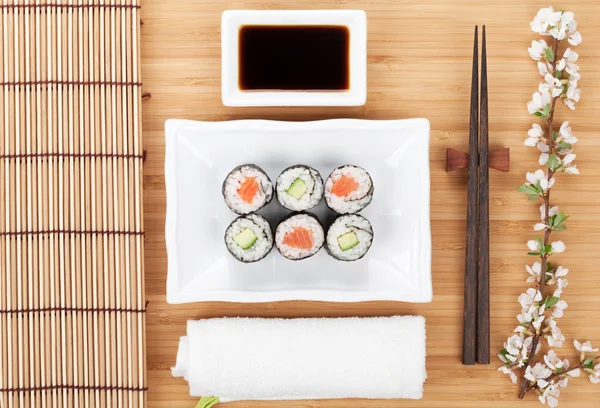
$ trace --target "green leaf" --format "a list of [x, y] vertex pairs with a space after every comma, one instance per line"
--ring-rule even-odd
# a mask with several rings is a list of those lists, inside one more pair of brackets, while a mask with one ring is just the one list
[[556, 217], [557, 216], [551, 216], [548, 220], [548, 224], [551, 228], [554, 224], [554, 221]]
[[559, 70], [557, 70], [556, 73], [556, 77], [557, 79], [561, 79], [563, 74], [563, 71]]
[[594, 367], [594, 363], [595, 357], [588, 357], [583, 363], [584, 368], [589, 369], [593, 369]]
[[554, 52], [553, 52], [552, 48], [549, 47], [544, 50], [546, 60], [549, 62], [554, 62], [555, 58]]
[[552, 229], [555, 231], [560, 231], [568, 229], [566, 225], [558, 225], [560, 226], [556, 226]]
[[558, 151], [559, 150], [567, 150], [572, 148], [572, 145], [568, 143], [561, 141], [557, 144]]
[[548, 272], [552, 270], [552, 266], [551, 262], [547, 262], [546, 265], [546, 272]]
[[209, 408], [216, 404], [220, 402], [219, 398], [217, 397], [201, 397], [201, 398], [195, 407], [196, 408]]
[[505, 356], [509, 354], [509, 352], [505, 349], [501, 349], [503, 350], [500, 350], [499, 354], [502, 354], [500, 355]]
[[544, 253], [547, 254], [552, 252], [552, 245], [549, 244], [545, 246]]
[[554, 297], [548, 297], [545, 302], [546, 309], [547, 308], [551, 308], [559, 302], [560, 298], [558, 297], [552, 296]]
[[533, 194], [535, 195], [530, 195], [528, 196], [528, 200], [529, 200], [533, 201], [538, 199], [539, 198], [539, 194]]
[[541, 255], [537, 252], [528, 252], [527, 255], [534, 256], [538, 256]]
[[548, 158], [547, 165], [551, 170], [556, 170], [559, 166], [560, 168], [560, 160], [555, 154], [551, 154]]
[[570, 217], [568, 216], [567, 216], [561, 211], [560, 213], [552, 217], [555, 218], [554, 225], [555, 227], [560, 225]]
[[552, 131], [552, 140], [556, 140], [558, 138], [559, 134], [558, 132], [554, 131]]
[[551, 105], [549, 104], [547, 104], [544, 108], [541, 113], [541, 117], [545, 118], [549, 118], [550, 111], [551, 109]]
[[538, 111], [534, 113], [535, 116], [540, 117], [542, 116], [542, 113]]
[[518, 191], [521, 192], [528, 194], [536, 194], [536, 195], [540, 193], [540, 191], [536, 186], [529, 184], [524, 184], [518, 187]]

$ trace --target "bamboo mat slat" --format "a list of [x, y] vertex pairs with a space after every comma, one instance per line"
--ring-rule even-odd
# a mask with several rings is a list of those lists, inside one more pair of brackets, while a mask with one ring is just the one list
[[0, 270], [0, 407], [144, 407], [146, 399], [145, 348], [144, 243], [142, 197], [141, 80], [139, 58], [140, 7], [138, 0], [3, 0], [1, 5], [0, 102]]

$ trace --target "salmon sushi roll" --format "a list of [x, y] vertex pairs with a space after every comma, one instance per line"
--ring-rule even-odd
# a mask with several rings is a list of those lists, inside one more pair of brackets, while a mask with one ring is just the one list
[[308, 166], [300, 165], [296, 165], [287, 168], [280, 174], [276, 182], [276, 192], [277, 198], [281, 205], [287, 209], [294, 211], [308, 210], [318, 205], [323, 196], [323, 181], [321, 176], [317, 170]]
[[222, 192], [225, 202], [230, 209], [236, 214], [243, 215], [254, 212], [262, 208], [272, 200], [274, 191], [272, 182], [264, 171], [256, 165], [250, 164], [246, 164], [235, 168], [229, 173], [223, 183]]
[[326, 248], [328, 253], [337, 260], [346, 261], [355, 261], [362, 258], [369, 250], [372, 244], [374, 233], [370, 222], [365, 218], [360, 215], [353, 214], [351, 215], [340, 215], [332, 224], [328, 230], [326, 238]]
[[340, 214], [352, 214], [360, 211], [370, 204], [372, 200], [374, 189], [373, 182], [368, 172], [361, 167], [353, 165], [346, 165], [334, 169], [325, 182], [325, 198], [328, 207]]
[[305, 213], [295, 213], [280, 222], [275, 231], [275, 244], [281, 255], [290, 260], [301, 260], [312, 256], [320, 250], [324, 243], [324, 230], [317, 218], [311, 214]]
[[225, 235], [225, 243], [228, 250], [233, 257], [239, 261], [246, 263], [256, 262], [264, 258], [273, 249], [273, 237], [271, 227], [269, 223], [264, 217], [254, 214], [239, 217], [232, 222], [227, 229]]

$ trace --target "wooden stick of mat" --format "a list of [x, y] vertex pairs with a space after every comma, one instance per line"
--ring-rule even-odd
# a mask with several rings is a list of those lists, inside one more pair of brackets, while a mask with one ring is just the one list
[[477, 304], [477, 364], [490, 364], [490, 328], [489, 257], [489, 184], [488, 151], [488, 100], [487, 77], [486, 34], [485, 24], [482, 28], [481, 76], [480, 99], [479, 158], [479, 187], [478, 204], [479, 214], [478, 245]]
[[468, 365], [476, 364], [476, 306], [477, 276], [477, 214], [478, 146], [478, 26], [475, 27], [472, 70], [470, 116], [468, 171], [467, 206], [467, 229], [464, 301], [463, 351], [463, 364]]
[[[6, 208], [8, 204], [8, 190], [5, 185], [8, 179], [8, 159], [4, 159], [0, 165], [0, 213], [5, 215], [0, 217], [0, 227], [5, 232], [8, 228], [8, 209]], [[0, 136], [0, 153], [4, 154], [8, 153], [8, 115], [6, 110], [8, 107], [8, 86], [4, 85], [1, 89], [2, 93], [0, 96], [0, 128], [3, 132], [3, 136]], [[4, 345], [6, 352], [0, 354], [0, 387], [8, 387], [7, 365], [9, 352], [7, 336], [7, 321], [8, 317], [0, 316], [0, 341]], [[6, 281], [8, 277], [8, 267], [7, 262], [9, 237], [2, 237], [0, 240], [0, 293], [7, 293], [8, 287]], [[3, 83], [9, 82], [6, 73], [7, 53], [6, 10], [2, 10], [2, 29], [0, 32], [3, 47], [0, 53], [0, 76]], [[8, 399], [6, 394], [0, 394], [0, 405], [8, 407]], [[7, 295], [0, 297], [0, 307], [5, 308], [7, 300]]]
[[[9, 161], [5, 158], [0, 165], [0, 227], [5, 232], [8, 227], [8, 191], [6, 184], [8, 177], [7, 171]], [[8, 115], [6, 110], [8, 107], [8, 85], [3, 85], [1, 89], [0, 100], [0, 128], [3, 132], [3, 136], [0, 134], [0, 154], [4, 154], [8, 153]], [[7, 336], [7, 323], [8, 317], [0, 316], [0, 342], [4, 345], [6, 352], [0, 353], [0, 387], [8, 387], [7, 365], [9, 352]], [[7, 293], [8, 287], [6, 283], [8, 272], [7, 262], [9, 237], [0, 237], [0, 293]], [[6, 10], [2, 11], [2, 30], [0, 30], [0, 35], [2, 38], [2, 52], [0, 52], [0, 77], [3, 83], [9, 82], [6, 74], [7, 52], [8, 52], [6, 30]], [[8, 407], [8, 399], [6, 394], [0, 394], [0, 405]], [[7, 295], [0, 297], [0, 307], [5, 308], [7, 300]]]
[[[118, 159], [112, 159], [113, 171], [113, 216], [114, 226], [116, 230], [123, 228], [122, 208], [124, 204], [122, 187], [123, 181], [123, 173]], [[122, 307], [121, 300], [121, 296], [123, 289], [122, 273], [123, 267], [123, 236], [118, 236], [113, 239], [115, 258], [115, 268], [114, 272], [115, 288], [113, 299], [116, 308]], [[115, 48], [116, 52], [113, 61], [113, 67], [116, 82], [123, 82], [121, 66], [124, 64], [117, 65], [116, 61], [125, 61], [122, 54], [123, 20], [123, 14], [120, 10], [116, 10], [116, 35]], [[123, 386], [123, 373], [124, 369], [123, 358], [123, 320], [122, 313], [116, 313], [116, 362], [117, 360], [116, 382], [119, 387]], [[122, 99], [123, 87], [117, 87], [115, 95], [116, 96], [115, 103], [116, 107], [115, 112], [116, 133], [113, 136], [113, 152], [119, 153], [119, 148], [122, 144], [123, 132]], [[117, 398], [119, 408], [123, 407], [125, 398], [124, 391], [120, 389], [117, 392]]]
[[[24, 78], [23, 65], [23, 61], [24, 57], [22, 47], [23, 34], [22, 31], [24, 27], [22, 13], [14, 13], [14, 49], [15, 81], [20, 81]], [[24, 93], [20, 87], [15, 87], [15, 154], [21, 153], [21, 135], [24, 133], [25, 115], [23, 100]], [[22, 167], [15, 162], [15, 215], [16, 223], [15, 230], [19, 231], [24, 227], [22, 219], [26, 204], [22, 198], [23, 174]], [[25, 344], [24, 323], [24, 316], [20, 313], [17, 317], [17, 345], [18, 367], [18, 384], [19, 388], [25, 387], [25, 358], [24, 347], [21, 346]], [[16, 239], [16, 257], [17, 308], [22, 309], [24, 304], [23, 293], [24, 286], [23, 277], [24, 261], [23, 263], [24, 250], [21, 239]], [[29, 402], [24, 392], [19, 391], [19, 405], [22, 406]]]
[[[28, 349], [28, 366], [29, 378], [25, 385], [30, 387], [36, 384], [36, 378], [39, 367], [36, 363], [36, 352], [38, 344], [37, 338], [35, 335], [35, 316], [33, 312], [27, 313], [27, 327], [29, 348]], [[36, 297], [33, 292], [37, 292], [37, 281], [34, 277], [33, 271], [34, 263], [34, 248], [36, 237], [31, 236], [26, 237], [27, 243], [27, 256], [26, 260], [27, 270], [27, 306], [31, 311], [36, 305]], [[29, 230], [34, 230], [33, 217], [33, 180], [32, 182], [33, 163], [28, 159], [25, 166], [26, 170], [26, 228]], [[29, 83], [31, 79], [30, 28], [30, 10], [27, 8], [23, 14], [24, 22], [24, 51], [25, 73], [24, 80]], [[25, 88], [25, 100], [26, 118], [25, 122], [26, 130], [26, 145], [25, 152], [32, 153], [32, 146], [33, 142], [32, 137], [33, 132], [32, 127], [31, 86], [27, 85]], [[33, 407], [39, 407], [39, 402], [35, 393], [30, 393], [30, 405]]]
[[[131, 34], [132, 22], [130, 9], [126, 10], [122, 9], [123, 20], [122, 27], [125, 33], [122, 38], [122, 50], [123, 60], [127, 61], [126, 64], [122, 64], [122, 70], [123, 82], [132, 83], [132, 43]], [[124, 124], [123, 143], [123, 153], [127, 154], [131, 153], [130, 147], [132, 136], [132, 122], [133, 118], [132, 105], [132, 85], [127, 85], [123, 90], [123, 120]], [[132, 230], [131, 219], [131, 204], [130, 167], [131, 160], [127, 159], [120, 160], [123, 167], [124, 181], [123, 191], [124, 199], [124, 227], [130, 231]], [[125, 304], [127, 309], [131, 309], [132, 305], [131, 296], [132, 278], [132, 274], [130, 250], [130, 244], [133, 237], [128, 236], [123, 237], [125, 254], [124, 261], [125, 295]], [[132, 312], [126, 312], [127, 366], [125, 384], [128, 388], [133, 386], [133, 347]], [[128, 391], [128, 406], [134, 407], [134, 391]]]
[[[38, 152], [46, 151], [47, 140], [45, 119], [42, 115], [43, 107], [45, 112], [46, 101], [41, 82], [45, 71], [42, 62], [42, 52], [44, 35], [42, 26], [43, 22], [41, 9], [36, 8], [36, 79], [38, 83], [36, 90], [36, 116], [38, 127]], [[49, 334], [51, 319], [44, 316], [40, 316], [41, 347], [40, 354], [42, 376], [40, 380], [40, 386], [52, 385], [52, 379], [48, 384], [46, 380], [54, 375], [54, 365], [46, 363], [54, 353], [50, 350], [51, 339]], [[48, 228], [48, 204], [47, 193], [48, 163], [40, 157], [38, 161], [38, 228], [43, 229]], [[49, 257], [48, 240], [39, 240], [40, 261], [39, 266], [41, 272], [40, 283], [40, 306], [45, 307], [50, 307], [49, 290]], [[56, 405], [55, 392], [43, 394], [42, 407]]]
[[[144, 286], [145, 282], [143, 278], [144, 246], [143, 238], [140, 234], [135, 236], [136, 246], [136, 268], [137, 306], [138, 310], [145, 309], [144, 291]], [[145, 359], [146, 357], [146, 345], [144, 340], [145, 314], [139, 313], [137, 316], [138, 324], [137, 335], [138, 345], [137, 343], [138, 361], [137, 384], [139, 388], [143, 387], [146, 383]], [[141, 78], [141, 67], [138, 63], [138, 58], [140, 54], [140, 42], [137, 35], [140, 24], [140, 15], [136, 7], [139, 6], [138, 0], [134, 0], [135, 7], [132, 9], [133, 17], [133, 53], [133, 82], [138, 83]], [[142, 125], [141, 111], [142, 91], [137, 85], [134, 89], [134, 154], [139, 156], [142, 150], [140, 133]], [[140, 160], [135, 160], [135, 197], [136, 201], [135, 210], [135, 227], [134, 231], [139, 232], [143, 231], [143, 218], [141, 212], [142, 201], [141, 182], [142, 167]], [[139, 408], [145, 407], [145, 392], [139, 395]]]
[[[102, 18], [101, 20], [100, 51], [101, 55], [100, 68], [101, 81], [106, 81], [108, 78], [107, 73], [110, 69], [108, 62], [110, 55], [110, 11], [105, 12], [102, 8], [101, 13]], [[98, 222], [106, 228], [106, 221], [105, 213], [106, 205], [106, 171], [107, 161], [104, 156], [100, 162], [100, 166], [98, 170], [99, 182], [97, 186], [97, 194], [101, 199], [102, 204], [98, 212]], [[102, 85], [100, 102], [101, 106], [101, 128], [100, 149], [101, 153], [106, 153], [107, 123], [107, 94], [109, 91], [107, 85]], [[98, 270], [103, 269], [104, 277], [98, 298], [103, 299], [103, 306], [109, 306], [106, 297], [109, 292], [106, 265], [102, 258], [98, 257], [99, 266]], [[108, 325], [108, 314], [104, 313], [99, 316], [99, 322], [104, 322], [104, 336], [99, 333], [102, 347], [99, 352], [103, 352], [105, 356], [107, 351], [106, 333]], [[106, 358], [102, 358], [99, 362], [98, 372], [102, 379], [102, 382], [106, 380]], [[105, 243], [108, 237], [100, 237], [98, 244], [98, 254], [105, 256]], [[106, 392], [96, 397], [103, 403], [108, 404]], [[97, 383], [102, 383], [99, 379]]]
[[[113, 366], [111, 383], [121, 386], [121, 372], [122, 364], [121, 353], [119, 349], [121, 342], [121, 319], [119, 313], [115, 313], [112, 320], [113, 328], [113, 333], [115, 333], [115, 343], [112, 344], [113, 355], [116, 357]], [[119, 279], [120, 265], [119, 261], [120, 255], [119, 237], [115, 236], [110, 239], [111, 243], [112, 259], [116, 260], [111, 265], [111, 279], [112, 283], [111, 292], [111, 306], [117, 307], [117, 295], [120, 291], [120, 281]], [[117, 231], [119, 227], [118, 211], [120, 206], [118, 189], [119, 177], [116, 161], [112, 158], [110, 161], [111, 188], [112, 217], [110, 217], [110, 225]], [[119, 54], [120, 15], [117, 10], [112, 10], [112, 55], [111, 78], [113, 82], [118, 82], [116, 62]], [[117, 135], [120, 129], [118, 115], [120, 112], [118, 93], [119, 89], [116, 87], [112, 87], [112, 97], [111, 101], [112, 113], [112, 125], [111, 152], [118, 153], [117, 148], [118, 144]], [[123, 404], [122, 391], [116, 390], [113, 394], [113, 398], [115, 405], [121, 408]], [[114, 0], [112, 4], [118, 4]]]

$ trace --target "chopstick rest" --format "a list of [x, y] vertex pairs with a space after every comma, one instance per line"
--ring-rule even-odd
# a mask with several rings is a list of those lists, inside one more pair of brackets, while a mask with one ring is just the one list
[[467, 232], [465, 273], [463, 345], [463, 364], [470, 365], [477, 363], [482, 364], [489, 364], [490, 360], [489, 341], [489, 222], [489, 185], [488, 166], [507, 173], [510, 167], [509, 148], [491, 152], [488, 149], [488, 98], [486, 37], [485, 26], [483, 26], [481, 67], [481, 88], [479, 88], [478, 27], [476, 25], [474, 36], [470, 114], [469, 153], [460, 152], [450, 148], [447, 149], [447, 172], [468, 166], [467, 209]]
[[421, 399], [423, 394], [423, 384], [426, 378], [425, 363], [425, 318], [418, 316], [395, 316], [366, 318], [304, 318], [298, 319], [224, 318], [187, 321], [187, 335], [180, 339], [176, 365], [172, 370], [172, 374], [189, 382], [191, 396], [217, 396], [221, 402], [236, 400], [271, 400], [349, 398], [398, 398]]

